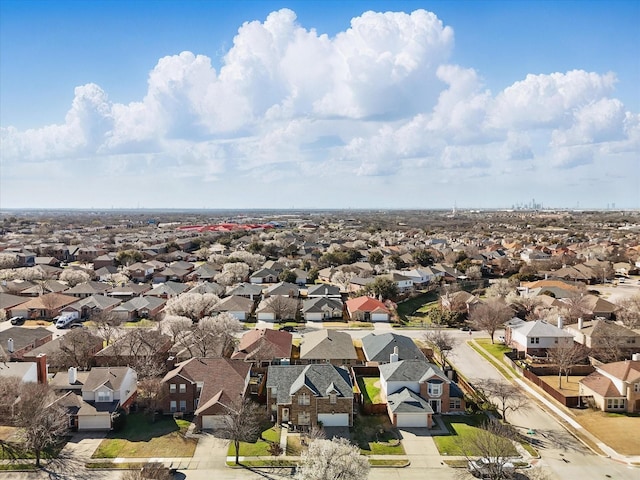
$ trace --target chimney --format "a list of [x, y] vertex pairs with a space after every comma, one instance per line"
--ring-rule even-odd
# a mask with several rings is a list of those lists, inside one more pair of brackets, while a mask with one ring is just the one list
[[398, 348], [397, 346], [394, 346], [394, 349], [392, 354], [390, 354], [390, 363], [393, 363], [398, 362], [399, 359]]
[[640, 361], [640, 353], [634, 353], [632, 356], [632, 360], [635, 361]]
[[77, 381], [77, 368], [73, 367], [70, 367], [68, 370], [68, 376], [69, 384], [72, 385], [76, 383]]
[[46, 354], [40, 353], [35, 360], [37, 368], [37, 379], [38, 383], [43, 384], [48, 384], [48, 370], [47, 359]]
[[578, 328], [579, 330], [583, 329], [583, 324], [584, 322], [582, 317], [578, 318]]
[[8, 351], [10, 354], [14, 353], [14, 342], [13, 338], [9, 338], [7, 343], [8, 345]]
[[559, 316], [558, 315], [557, 323], [557, 327], [560, 329], [564, 328], [563, 327], [563, 317]]

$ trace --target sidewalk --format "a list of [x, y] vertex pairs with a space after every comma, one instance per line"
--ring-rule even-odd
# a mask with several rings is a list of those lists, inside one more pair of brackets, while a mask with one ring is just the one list
[[[635, 466], [640, 465], [640, 455], [634, 456], [627, 456], [620, 454], [616, 451], [602, 442], [594, 435], [575, 420], [570, 413], [565, 412], [562, 407], [557, 405], [545, 395], [530, 385], [524, 380], [517, 376], [511, 376], [508, 380], [512, 380], [521, 388], [541, 403], [543, 408], [563, 421], [560, 424], [582, 443], [592, 450], [579, 436], [585, 437], [605, 453], [607, 457], [624, 464]], [[485, 353], [492, 363], [494, 358], [478, 343], [473, 341], [474, 345]], [[508, 366], [503, 361], [502, 366]], [[599, 453], [594, 451], [598, 455]]]

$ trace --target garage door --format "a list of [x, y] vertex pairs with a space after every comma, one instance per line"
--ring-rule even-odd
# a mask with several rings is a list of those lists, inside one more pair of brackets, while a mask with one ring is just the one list
[[428, 417], [426, 414], [418, 414], [414, 415], [408, 414], [397, 414], [396, 418], [397, 420], [397, 427], [427, 427]]
[[340, 413], [332, 414], [318, 414], [318, 420], [322, 422], [323, 426], [327, 427], [328, 426], [349, 426], [349, 413]]
[[220, 429], [225, 428], [226, 424], [224, 419], [225, 417], [221, 415], [202, 415], [202, 428], [209, 430], [216, 430]]
[[384, 313], [375, 313], [371, 315], [371, 318], [372, 322], [383, 321], [388, 321], [389, 319], [388, 314]]
[[78, 430], [110, 430], [111, 426], [111, 421], [109, 415], [99, 415], [95, 416], [81, 415], [78, 418]]

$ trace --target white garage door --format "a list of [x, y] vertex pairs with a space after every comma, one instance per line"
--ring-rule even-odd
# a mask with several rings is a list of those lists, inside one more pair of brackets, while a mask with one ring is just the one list
[[397, 427], [427, 427], [428, 417], [426, 414], [397, 414], [396, 418], [397, 420]]
[[323, 426], [327, 427], [336, 426], [349, 426], [349, 413], [339, 413], [333, 414], [327, 413], [329, 414], [318, 414], [318, 420], [322, 422]]
[[220, 415], [202, 415], [202, 429], [215, 430], [223, 428], [226, 426], [224, 416]]
[[110, 415], [100, 415], [94, 416], [82, 415], [78, 417], [78, 430], [110, 430], [111, 426]]
[[371, 318], [372, 322], [383, 321], [389, 321], [388, 314], [384, 313], [375, 313], [371, 315]]

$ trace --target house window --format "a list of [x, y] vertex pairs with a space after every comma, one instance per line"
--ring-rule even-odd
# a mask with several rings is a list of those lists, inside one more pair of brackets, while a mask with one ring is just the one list
[[636, 383], [635, 385], [634, 383], [634, 392], [636, 393], [640, 393], [640, 383]]
[[110, 392], [106, 391], [99, 391], [97, 401], [100, 402], [108, 402], [111, 400], [110, 397]]
[[172, 413], [177, 411], [177, 402], [173, 400], [171, 401], [170, 402], [170, 412], [172, 412]]
[[170, 384], [170, 393], [176, 393], [176, 384]]
[[275, 403], [274, 402], [271, 406], [271, 410], [272, 412], [276, 412], [277, 410], [277, 404]]
[[185, 412], [186, 410], [186, 400], [180, 400], [179, 404], [180, 412]]
[[301, 405], [310, 405], [310, 398], [308, 393], [301, 393], [298, 398], [298, 404]]
[[625, 399], [620, 399], [616, 398], [610, 399], [612, 398], [608, 399], [607, 400], [607, 409], [624, 409], [625, 407]]
[[310, 423], [310, 413], [306, 412], [302, 412], [298, 414], [298, 425], [309, 425]]
[[333, 393], [329, 395], [330, 404], [336, 404], [337, 402], [337, 395], [334, 393]]
[[538, 341], [540, 340], [539, 337], [532, 337], [531, 340], [531, 344], [537, 344], [541, 343]]
[[440, 383], [428, 383], [428, 392], [429, 396], [440, 396], [442, 393], [442, 384]]
[[180, 384], [179, 387], [179, 393], [186, 393], [186, 384]]
[[454, 398], [450, 398], [450, 402], [449, 407], [451, 409], [456, 409], [456, 410], [461, 408], [461, 400], [462, 399], [453, 397]]

